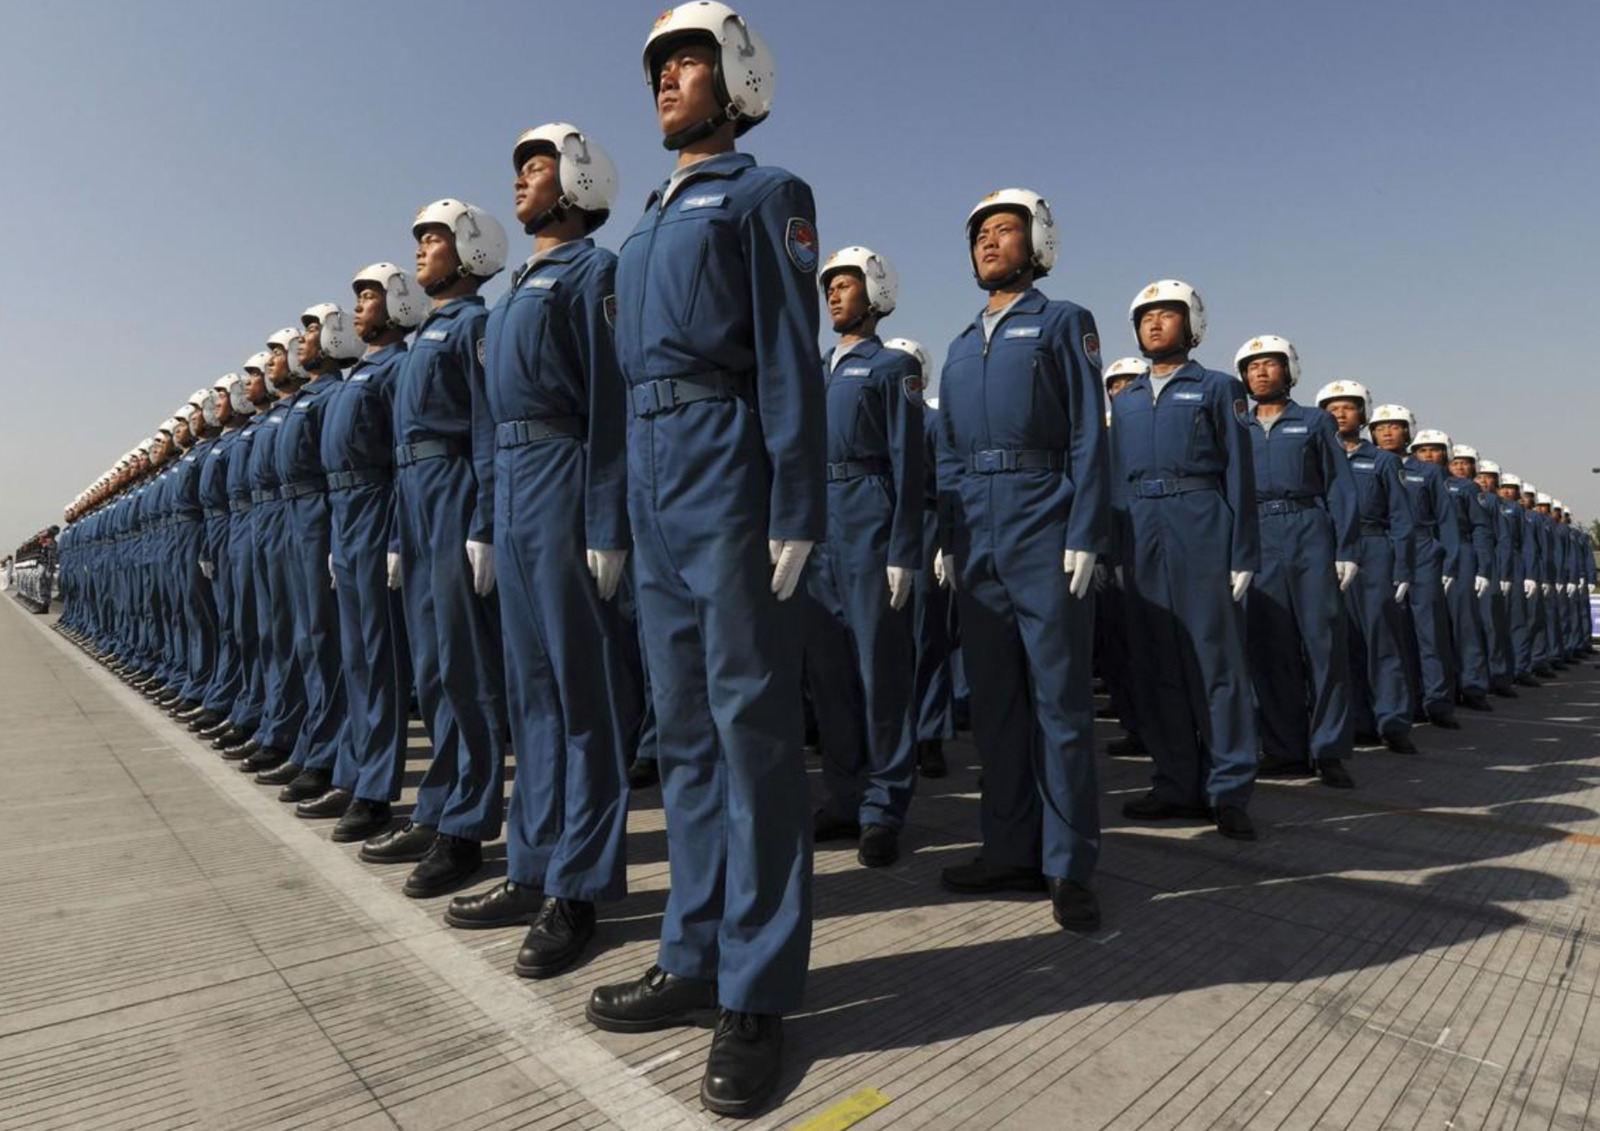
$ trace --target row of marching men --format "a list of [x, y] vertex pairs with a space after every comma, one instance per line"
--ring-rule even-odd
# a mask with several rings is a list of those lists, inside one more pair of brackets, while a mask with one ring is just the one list
[[[923, 706], [944, 693], [957, 630], [982, 766], [978, 857], [943, 870], [943, 886], [963, 894], [1038, 892], [1062, 928], [1089, 932], [1102, 924], [1092, 881], [1101, 844], [1092, 668], [1099, 604], [1106, 675], [1154, 769], [1150, 793], [1123, 806], [1129, 820], [1209, 820], [1227, 837], [1254, 838], [1248, 803], [1261, 755], [1346, 785], [1352, 736], [1369, 729], [1401, 742], [1412, 717], [1401, 609], [1420, 570], [1420, 528], [1447, 521], [1448, 498], [1425, 518], [1394, 458], [1362, 437], [1365, 400], [1335, 385], [1318, 407], [1293, 403], [1294, 350], [1263, 338], [1228, 374], [1198, 364], [1207, 311], [1193, 286], [1163, 279], [1139, 290], [1128, 312], [1143, 363], [1114, 365], [1110, 426], [1093, 315], [1038, 288], [1056, 265], [1060, 228], [1046, 199], [1024, 188], [991, 193], [965, 216], [964, 241], [983, 306], [947, 348], [935, 400], [925, 350], [878, 334], [898, 295], [886, 256], [856, 245], [823, 262], [806, 182], [736, 151], [734, 140], [769, 115], [775, 70], [767, 44], [726, 4], [697, 0], [662, 14], [647, 37], [642, 66], [675, 167], [615, 256], [592, 242], [615, 202], [616, 170], [593, 138], [560, 122], [528, 131], [514, 144], [514, 210], [534, 246], [491, 311], [477, 292], [507, 264], [505, 231], [484, 208], [442, 199], [415, 217], [416, 274], [382, 262], [355, 274], [352, 307], [314, 305], [239, 372], [200, 392], [70, 506], [63, 546], [66, 632], [311, 819], [326, 819], [372, 863], [409, 864], [408, 895], [441, 895], [472, 879], [504, 821], [507, 881], [450, 902], [445, 919], [460, 928], [526, 927], [515, 969], [534, 979], [563, 973], [593, 950], [597, 904], [623, 895], [630, 758], [643, 781], [656, 750], [672, 879], [655, 960], [638, 979], [594, 989], [585, 1014], [597, 1028], [633, 1034], [716, 1019], [701, 1101], [718, 1114], [753, 1115], [779, 1082], [784, 1014], [800, 1008], [809, 961], [813, 843], [854, 839], [863, 866], [892, 864], [919, 773], [942, 769]], [[1571, 575], [1558, 532], [1533, 533], [1538, 591], [1521, 606], [1535, 658], [1560, 659]], [[411, 689], [433, 749], [408, 820], [394, 828]], [[803, 670], [816, 716], [826, 801], [814, 814], [801, 757]], [[1457, 672], [1450, 621], [1427, 652], [1415, 662]], [[1449, 592], [1477, 596], [1481, 566], [1461, 558]], [[819, 289], [838, 340], [818, 357]], [[507, 753], [517, 764], [508, 813], [501, 813]]]

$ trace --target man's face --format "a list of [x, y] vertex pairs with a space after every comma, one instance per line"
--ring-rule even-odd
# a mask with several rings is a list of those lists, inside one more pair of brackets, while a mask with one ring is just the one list
[[1442, 445], [1428, 444], [1412, 447], [1412, 454], [1423, 462], [1438, 465], [1442, 467], [1448, 463], [1448, 456], [1446, 448]]
[[1251, 397], [1259, 401], [1269, 400], [1288, 395], [1288, 371], [1281, 355], [1269, 354], [1250, 359], [1246, 364], [1245, 378]]
[[454, 236], [448, 228], [441, 224], [430, 224], [423, 227], [418, 239], [416, 254], [416, 262], [418, 281], [425, 290], [448, 281], [456, 276], [461, 265], [455, 246]]
[[246, 384], [246, 397], [254, 404], [258, 404], [267, 397], [268, 393], [265, 374], [260, 370], [250, 369], [245, 372]]
[[833, 329], [838, 332], [842, 332], [868, 312], [868, 301], [864, 279], [858, 270], [847, 269], [836, 271], [830, 276], [827, 287], [826, 298]]
[[658, 74], [656, 95], [659, 123], [663, 135], [670, 135], [722, 113], [715, 92], [715, 50], [707, 44], [690, 43], [677, 46], [663, 56]]
[[1513, 485], [1506, 485], [1498, 488], [1497, 492], [1500, 498], [1516, 503], [1520, 503], [1520, 487]]
[[518, 222], [525, 225], [555, 206], [561, 196], [559, 177], [559, 160], [555, 154], [548, 152], [535, 152], [521, 167], [514, 182], [514, 209]]
[[1535, 496], [1530, 493], [1525, 493], [1520, 496], [1521, 505], [1526, 509], [1532, 510], [1535, 509]]
[[279, 392], [280, 397], [288, 395], [286, 391], [290, 382], [290, 373], [287, 353], [284, 347], [280, 345], [274, 344], [269, 347], [270, 358], [268, 364], [268, 371], [272, 384]]
[[1450, 458], [1449, 463], [1449, 468], [1452, 476], [1467, 479], [1474, 478], [1476, 474], [1475, 460], [1462, 458]]
[[206, 426], [203, 411], [198, 408], [192, 408], [189, 412], [187, 421], [189, 434], [193, 438], [198, 438], [205, 434]]
[[1549, 504], [1536, 504], [1536, 510], [1541, 514], [1549, 516], [1551, 511]]
[[313, 373], [317, 371], [323, 359], [320, 347], [320, 321], [311, 321], [303, 324], [303, 331], [297, 345], [298, 360], [302, 368]]
[[226, 427], [233, 421], [233, 413], [230, 394], [225, 390], [215, 390], [214, 404], [219, 427]]
[[1481, 489], [1492, 494], [1498, 494], [1498, 476], [1490, 473], [1478, 473], [1475, 477], [1475, 481]]
[[1401, 421], [1385, 421], [1374, 424], [1370, 430], [1374, 443], [1382, 450], [1393, 453], [1403, 454], [1409, 441], [1409, 428]]
[[1357, 434], [1362, 426], [1364, 415], [1363, 405], [1359, 399], [1341, 397], [1329, 401], [1323, 406], [1333, 419], [1341, 436], [1349, 436]]
[[1030, 256], [1028, 242], [1027, 221], [1017, 212], [1010, 210], [999, 210], [987, 216], [980, 225], [973, 241], [972, 254], [978, 277], [984, 284], [997, 282], [1028, 268]]
[[1156, 356], [1171, 352], [1181, 352], [1188, 348], [1187, 336], [1185, 331], [1186, 309], [1181, 303], [1162, 303], [1145, 308], [1140, 314], [1137, 327], [1137, 332], [1142, 349], [1148, 354]]
[[191, 443], [192, 439], [187, 422], [183, 420], [175, 420], [173, 426], [173, 441], [180, 448], [185, 448]]
[[387, 324], [386, 295], [377, 283], [362, 283], [356, 293], [353, 314], [353, 325], [358, 336], [364, 341], [370, 343], [381, 335]]

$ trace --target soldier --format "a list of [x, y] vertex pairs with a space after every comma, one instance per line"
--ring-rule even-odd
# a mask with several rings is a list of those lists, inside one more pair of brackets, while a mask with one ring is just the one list
[[[1129, 646], [1124, 590], [1122, 584], [1115, 582], [1116, 563], [1112, 554], [1096, 566], [1096, 618], [1094, 650], [1100, 673], [1107, 686], [1109, 705], [1096, 711], [1096, 718], [1116, 719], [1124, 735], [1107, 743], [1106, 751], [1111, 757], [1148, 757], [1148, 750], [1140, 736]], [[1107, 401], [1107, 424], [1112, 422], [1111, 399], [1119, 395], [1138, 377], [1148, 375], [1151, 366], [1144, 357], [1123, 357], [1106, 367], [1103, 374]], [[1122, 542], [1121, 538], [1113, 537], [1113, 548]]]
[[1460, 538], [1455, 559], [1444, 562], [1445, 592], [1451, 621], [1453, 651], [1456, 659], [1457, 703], [1477, 711], [1493, 710], [1487, 699], [1488, 676], [1483, 637], [1477, 613], [1478, 599], [1491, 583], [1485, 572], [1493, 558], [1490, 528], [1485, 512], [1476, 502], [1478, 488], [1471, 478], [1454, 473], [1450, 466], [1451, 439], [1445, 432], [1429, 429], [1416, 433], [1410, 447], [1415, 458], [1440, 468], [1452, 500], [1452, 510], [1440, 518], [1442, 524], [1453, 513]]
[[1499, 465], [1495, 461], [1477, 458], [1474, 451], [1473, 465], [1475, 481], [1480, 489], [1479, 501], [1492, 527], [1492, 538], [1495, 549], [1491, 584], [1480, 599], [1480, 613], [1485, 635], [1491, 693], [1502, 698], [1517, 698], [1513, 683], [1515, 673], [1515, 654], [1510, 634], [1509, 594], [1516, 578], [1516, 559], [1520, 546], [1516, 536], [1520, 531], [1499, 495]]

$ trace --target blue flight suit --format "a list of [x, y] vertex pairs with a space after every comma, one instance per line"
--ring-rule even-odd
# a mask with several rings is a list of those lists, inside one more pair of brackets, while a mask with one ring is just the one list
[[175, 521], [172, 529], [173, 556], [167, 564], [173, 579], [177, 615], [182, 625], [182, 698], [202, 704], [215, 667], [217, 643], [217, 617], [211, 589], [198, 564], [204, 556], [204, 510], [200, 490], [201, 470], [214, 441], [202, 440], [194, 443], [178, 462], [174, 475], [173, 502]]
[[613, 332], [616, 256], [585, 237], [550, 248], [516, 273], [507, 292], [490, 312], [485, 329], [485, 394], [473, 404], [493, 429], [494, 538], [512, 746], [517, 766], [507, 823], [508, 878], [554, 897], [587, 902], [620, 899], [626, 894], [627, 765], [644, 707], [638, 672], [636, 626], [624, 617], [619, 596], [603, 601], [587, 565], [586, 549], [629, 551], [626, 444], [628, 391], [618, 368]]
[[939, 468], [941, 543], [959, 573], [955, 585], [968, 664], [973, 735], [985, 759], [980, 821], [985, 865], [1041, 869], [1046, 876], [1089, 884], [1100, 850], [1099, 796], [1093, 746], [1092, 642], [1094, 619], [1093, 591], [1075, 599], [1062, 563], [1067, 549], [1105, 555], [1110, 549], [1105, 412], [1094, 319], [1087, 310], [1029, 288], [1001, 315], [987, 335], [981, 314], [951, 343], [940, 379]]
[[629, 499], [639, 606], [656, 717], [671, 874], [658, 963], [673, 975], [716, 980], [723, 1007], [757, 1014], [793, 1011], [802, 1000], [811, 939], [811, 833], [800, 696], [802, 610], [773, 596], [769, 539], [819, 542], [826, 536], [826, 419], [818, 368], [817, 240], [812, 192], [798, 177], [737, 152], [699, 161], [667, 201], [665, 186], [651, 194], [638, 226], [621, 247], [617, 273], [617, 351], [633, 402], [628, 427]]
[[407, 743], [410, 672], [401, 595], [388, 588], [387, 552], [394, 537], [393, 430], [395, 388], [406, 345], [400, 341], [365, 355], [352, 366], [346, 378], [329, 387], [321, 420], [320, 461], [325, 473], [338, 618], [339, 650], [342, 660], [348, 731], [333, 767], [333, 785], [366, 802], [394, 802], [401, 796]]
[[1361, 534], [1357, 577], [1344, 593], [1348, 622], [1352, 693], [1352, 719], [1355, 732], [1391, 738], [1408, 734], [1412, 727], [1413, 701], [1405, 664], [1401, 607], [1395, 600], [1396, 586], [1413, 580], [1415, 544], [1412, 507], [1399, 458], [1364, 439], [1346, 453], [1357, 484]]
[[243, 690], [243, 670], [234, 618], [233, 579], [230, 563], [230, 512], [227, 485], [229, 461], [236, 447], [240, 429], [236, 426], [227, 429], [210, 444], [201, 464], [199, 490], [204, 516], [201, 557], [211, 565], [211, 577], [208, 583], [216, 618], [216, 652], [211, 677], [200, 699], [207, 710], [225, 716], [230, 715]]
[[1491, 528], [1486, 513], [1476, 500], [1481, 491], [1474, 480], [1448, 474], [1445, 482], [1454, 503], [1453, 510], [1461, 537], [1455, 561], [1446, 563], [1445, 573], [1456, 578], [1447, 596], [1453, 636], [1459, 691], [1465, 697], [1482, 697], [1487, 691], [1489, 680], [1483, 629], [1479, 616], [1475, 577], [1492, 575], [1494, 552]]
[[1531, 506], [1523, 506], [1519, 503], [1523, 525], [1523, 563], [1525, 579], [1535, 582], [1532, 596], [1526, 598], [1524, 605], [1525, 633], [1521, 644], [1526, 653], [1519, 653], [1519, 665], [1525, 664], [1527, 671], [1541, 675], [1549, 675], [1548, 663], [1544, 651], [1544, 617], [1542, 581], [1544, 573], [1544, 545], [1537, 513]]
[[1252, 789], [1257, 763], [1257, 738], [1248, 685], [1242, 610], [1231, 600], [1231, 571], [1259, 571], [1261, 559], [1251, 442], [1241, 418], [1245, 405], [1243, 385], [1234, 376], [1205, 369], [1191, 359], [1172, 372], [1157, 401], [1149, 374], [1138, 376], [1112, 400], [1111, 442], [1117, 530], [1140, 732], [1155, 761], [1154, 794], [1164, 802], [1188, 806], [1246, 805]]
[[322, 420], [332, 391], [341, 381], [339, 372], [324, 373], [301, 389], [277, 436], [275, 452], [288, 539], [294, 642], [306, 697], [306, 710], [293, 760], [306, 770], [332, 771], [344, 744], [348, 742], [346, 698], [339, 635], [339, 611], [330, 570], [331, 532], [324, 467], [321, 458]]
[[[1528, 656], [1527, 599], [1523, 588], [1528, 575], [1525, 540], [1527, 536], [1522, 507], [1516, 501], [1497, 496], [1497, 511], [1504, 526], [1500, 545], [1505, 569], [1504, 578], [1512, 583], [1504, 603], [1506, 619], [1506, 650], [1511, 676], [1514, 680], [1531, 676], [1531, 662]], [[1503, 554], [1509, 546], [1509, 558]]]
[[[827, 409], [828, 467], [827, 538], [813, 552], [807, 566], [807, 648], [819, 637], [829, 641], [827, 657], [806, 664], [819, 726], [827, 808], [835, 818], [902, 829], [916, 781], [914, 610], [909, 602], [899, 610], [889, 608], [886, 566], [919, 572], [923, 558], [924, 445], [918, 364], [914, 356], [886, 348], [875, 335], [822, 362], [822, 377]], [[835, 730], [848, 730], [866, 741], [843, 746], [827, 740]], [[829, 717], [844, 715], [843, 727], [830, 726]]]
[[292, 394], [257, 416], [256, 432], [250, 444], [249, 474], [252, 508], [254, 563], [258, 635], [263, 667], [263, 711], [254, 739], [262, 746], [287, 751], [297, 760], [305, 755], [297, 745], [302, 734], [307, 705], [303, 675], [296, 650], [292, 590], [297, 581], [276, 455], [277, 440], [299, 394]]
[[486, 413], [474, 413], [474, 402], [483, 395], [483, 336], [487, 313], [481, 296], [454, 299], [434, 309], [421, 325], [400, 367], [394, 415], [397, 548], [401, 555], [402, 591], [418, 699], [435, 754], [419, 788], [412, 822], [454, 837], [480, 841], [493, 840], [501, 832], [507, 729], [502, 651], [495, 593], [481, 599], [474, 591], [466, 541], [492, 543], [494, 437]]
[[1491, 529], [1494, 552], [1490, 587], [1479, 599], [1480, 619], [1484, 632], [1490, 685], [1498, 694], [1507, 691], [1515, 674], [1515, 662], [1509, 627], [1509, 592], [1502, 592], [1502, 583], [1512, 583], [1516, 552], [1515, 539], [1516, 527], [1504, 510], [1502, 501], [1496, 492], [1480, 491], [1477, 500]]
[[1359, 561], [1360, 526], [1356, 485], [1332, 418], [1325, 411], [1290, 401], [1270, 424], [1257, 414], [1249, 424], [1261, 542], [1261, 568], [1246, 599], [1248, 653], [1263, 751], [1268, 759], [1291, 762], [1345, 760], [1351, 755], [1350, 684], [1344, 608], [1334, 561]]
[[1550, 573], [1552, 588], [1548, 603], [1553, 659], [1564, 662], [1571, 659], [1568, 641], [1568, 624], [1570, 609], [1563, 587], [1570, 578], [1571, 546], [1565, 535], [1565, 529], [1550, 513], [1545, 516], [1549, 534], [1549, 542], [1553, 549], [1553, 558]]
[[231, 616], [241, 669], [241, 689], [228, 714], [235, 727], [251, 735], [259, 728], [265, 701], [264, 684], [265, 678], [258, 607], [256, 529], [252, 514], [250, 467], [253, 441], [257, 433], [259, 417], [252, 415], [238, 432], [227, 460], [226, 490], [230, 514], [227, 544], [227, 560], [217, 562], [218, 570], [227, 569], [230, 575]]
[[1453, 506], [1446, 483], [1446, 473], [1438, 466], [1408, 455], [1402, 463], [1402, 477], [1411, 505], [1414, 534], [1412, 583], [1403, 610], [1403, 625], [1414, 720], [1421, 721], [1431, 715], [1452, 716], [1456, 695], [1456, 667], [1451, 639], [1450, 614], [1442, 580], [1459, 556], [1460, 526], [1452, 520]]
[[920, 742], [954, 739], [954, 694], [951, 663], [957, 637], [951, 593], [938, 584], [934, 571], [934, 557], [938, 547], [937, 406], [926, 402], [923, 407], [923, 537], [922, 556], [913, 591], [916, 670], [913, 693], [915, 738]]

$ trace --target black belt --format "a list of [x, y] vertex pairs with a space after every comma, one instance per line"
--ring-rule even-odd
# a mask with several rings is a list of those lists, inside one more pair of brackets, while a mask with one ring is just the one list
[[1437, 521], [1423, 522], [1414, 522], [1414, 529], [1424, 531], [1433, 536], [1437, 536], [1438, 525]]
[[1263, 499], [1257, 499], [1258, 514], [1283, 514], [1318, 509], [1318, 502], [1315, 498], [1303, 497], [1284, 497], [1286, 498]]
[[632, 388], [631, 395], [635, 415], [641, 418], [648, 418], [668, 412], [688, 403], [710, 400], [729, 400], [737, 397], [740, 388], [731, 381], [719, 378], [711, 374], [689, 377], [671, 378], [646, 382]]
[[579, 439], [582, 435], [582, 420], [577, 417], [555, 417], [551, 418], [515, 420], [498, 424], [496, 430], [496, 446], [501, 449], [513, 449], [558, 439]]
[[1065, 452], [1057, 450], [1015, 449], [990, 449], [972, 452], [968, 457], [967, 468], [970, 473], [983, 475], [1006, 473], [1027, 470], [1061, 470], [1065, 468]]
[[460, 440], [441, 438], [435, 438], [396, 446], [394, 450], [394, 457], [396, 465], [403, 468], [422, 461], [439, 458], [454, 457], [465, 457], [469, 451], [468, 445]]
[[202, 514], [182, 514], [175, 517], [172, 521], [177, 524], [185, 525], [202, 522]]
[[328, 491], [339, 491], [351, 489], [363, 485], [383, 486], [391, 483], [392, 476], [389, 470], [384, 468], [361, 468], [345, 471], [336, 471], [328, 473], [325, 478], [325, 486]]
[[831, 462], [827, 464], [827, 482], [846, 481], [868, 476], [891, 474], [891, 465], [887, 459], [868, 459]]
[[280, 497], [276, 489], [252, 489], [251, 494], [251, 502], [255, 505], [261, 505], [273, 501], [277, 501]]
[[1133, 480], [1130, 485], [1134, 496], [1140, 498], [1157, 498], [1205, 490], [1220, 490], [1221, 484], [1216, 476], [1185, 476], [1182, 477]]
[[247, 498], [241, 497], [230, 499], [229, 508], [230, 512], [234, 514], [240, 514], [247, 513], [252, 507], [252, 501]]
[[326, 488], [324, 482], [316, 480], [305, 480], [283, 485], [279, 488], [279, 496], [286, 501], [298, 499], [303, 497], [324, 495]]
[[204, 510], [204, 518], [209, 519], [228, 517], [230, 510], [226, 507], [206, 507]]
[[1371, 535], [1386, 536], [1390, 533], [1388, 525], [1372, 521], [1362, 521], [1360, 524], [1360, 533], [1363, 535]]

